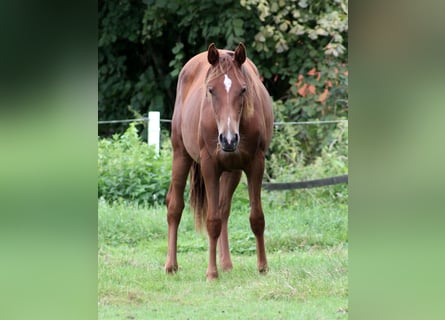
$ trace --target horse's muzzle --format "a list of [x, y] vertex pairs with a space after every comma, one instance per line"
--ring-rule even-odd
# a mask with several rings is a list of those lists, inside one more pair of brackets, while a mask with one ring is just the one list
[[219, 137], [218, 137], [222, 150], [226, 152], [234, 152], [236, 149], [238, 145], [239, 141], [239, 134], [236, 133], [236, 134], [232, 136], [230, 134], [229, 137], [228, 137], [222, 134], [219, 134]]

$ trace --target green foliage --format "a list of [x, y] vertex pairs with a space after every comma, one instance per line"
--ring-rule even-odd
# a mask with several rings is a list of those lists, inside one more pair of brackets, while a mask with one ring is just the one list
[[[319, 125], [303, 124], [290, 124], [276, 125], [273, 138], [269, 150], [269, 155], [266, 164], [266, 174], [269, 180], [281, 178], [287, 174], [291, 175], [295, 174], [302, 178], [310, 178], [321, 174], [328, 175], [343, 174], [347, 172], [348, 165], [347, 161], [348, 157], [348, 121], [336, 123]], [[313, 158], [308, 158], [309, 154], [305, 150], [305, 141], [300, 137], [308, 131], [312, 133], [313, 139], [319, 142], [313, 148], [319, 148], [319, 155]], [[279, 118], [283, 115], [280, 112], [283, 105], [277, 102], [275, 115]]]
[[[333, 1], [276, 1], [268, 3], [264, 0], [242, 0], [241, 4], [249, 10], [256, 11], [261, 22], [252, 44], [254, 50], [250, 55], [254, 61], [260, 61], [257, 65], [275, 101], [275, 116], [277, 121], [286, 121], [330, 120], [347, 117], [348, 112], [347, 42], [348, 19], [347, 0]], [[331, 138], [331, 132], [336, 126], [306, 126], [298, 128], [298, 133], [292, 128], [278, 128], [289, 137], [293, 137], [299, 141], [299, 147], [304, 153], [306, 163], [311, 163]]]
[[120, 135], [115, 135], [110, 139], [100, 139], [98, 145], [98, 195], [108, 201], [132, 200], [139, 203], [154, 204], [159, 204], [164, 203], [166, 194], [170, 183], [171, 165], [171, 150], [166, 146], [162, 149], [159, 156], [155, 153], [154, 148], [141, 141], [137, 132], [136, 124], [132, 122], [124, 134]]
[[[149, 94], [154, 93], [152, 87], [156, 85], [152, 80], [153, 70], [143, 56], [145, 50], [141, 45], [140, 32], [145, 5], [140, 1], [122, 0], [124, 1], [99, 1], [99, 11], [98, 68], [98, 102], [99, 120], [110, 120], [127, 118], [130, 114], [125, 106], [132, 104], [138, 110], [150, 103], [152, 97], [157, 97]], [[113, 132], [113, 126], [106, 125], [99, 128], [101, 134], [108, 134]]]

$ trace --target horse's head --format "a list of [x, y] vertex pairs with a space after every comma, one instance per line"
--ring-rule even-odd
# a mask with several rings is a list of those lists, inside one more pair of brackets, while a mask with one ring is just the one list
[[206, 78], [207, 92], [207, 96], [213, 109], [218, 129], [218, 142], [224, 152], [232, 152], [236, 150], [240, 140], [239, 127], [243, 109], [246, 90], [248, 90], [244, 75], [242, 71], [242, 66], [246, 59], [246, 51], [244, 46], [241, 42], [233, 53], [224, 53], [220, 54], [213, 43], [208, 47], [208, 61], [211, 65]]

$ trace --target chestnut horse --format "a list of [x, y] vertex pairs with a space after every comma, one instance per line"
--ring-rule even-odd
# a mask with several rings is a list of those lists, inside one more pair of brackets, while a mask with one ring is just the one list
[[218, 245], [220, 267], [224, 271], [232, 269], [228, 238], [228, 222], [232, 197], [244, 170], [247, 177], [251, 211], [250, 216], [250, 226], [256, 238], [257, 264], [259, 272], [265, 272], [268, 268], [263, 237], [265, 225], [265, 221], [261, 204], [261, 187], [264, 170], [265, 154], [271, 140], [273, 129], [273, 116], [271, 99], [259, 76], [257, 68], [246, 56], [246, 48], [241, 42], [234, 52], [226, 50], [218, 50], [212, 42], [207, 51], [197, 55], [188, 61], [180, 72], [177, 87], [177, 93], [173, 115], [171, 140], [173, 148], [172, 178], [167, 196], [168, 248], [165, 270], [169, 273], [177, 272], [177, 232], [184, 206], [184, 191], [189, 171], [191, 177], [190, 190], [190, 200], [194, 211], [195, 223], [198, 229], [205, 221], [209, 240], [209, 259], [206, 275], [208, 280], [217, 279], [216, 250]]

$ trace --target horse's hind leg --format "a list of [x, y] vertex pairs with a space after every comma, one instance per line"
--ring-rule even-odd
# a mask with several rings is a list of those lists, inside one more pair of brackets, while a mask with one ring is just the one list
[[188, 174], [192, 161], [192, 160], [184, 150], [180, 148], [180, 150], [174, 150], [173, 154], [172, 173], [171, 183], [169, 189], [166, 199], [167, 207], [168, 237], [168, 251], [165, 266], [165, 272], [172, 273], [178, 270], [177, 255], [177, 232], [184, 206], [184, 191]]
[[231, 172], [224, 172], [220, 178], [219, 199], [219, 207], [221, 219], [221, 231], [220, 236], [218, 240], [219, 262], [222, 270], [227, 271], [232, 269], [232, 264], [230, 254], [229, 244], [228, 239], [228, 220], [230, 213], [231, 203], [233, 194], [240, 180], [242, 172], [240, 171], [235, 171]]

